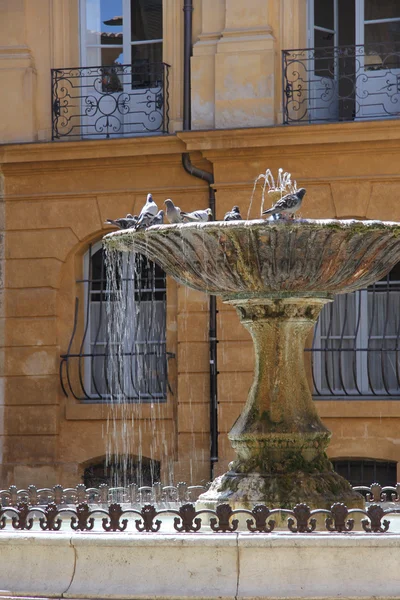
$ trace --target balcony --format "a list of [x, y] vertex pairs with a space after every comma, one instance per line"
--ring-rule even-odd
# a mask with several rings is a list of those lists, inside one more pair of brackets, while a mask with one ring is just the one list
[[299, 124], [396, 118], [400, 116], [400, 44], [376, 44], [303, 49], [283, 51], [283, 124]]
[[108, 138], [141, 135], [162, 134], [168, 132], [169, 118], [169, 102], [168, 98], [169, 78], [169, 65], [162, 63], [143, 64], [69, 68], [65, 69], [52, 69], [52, 140], [67, 140]]

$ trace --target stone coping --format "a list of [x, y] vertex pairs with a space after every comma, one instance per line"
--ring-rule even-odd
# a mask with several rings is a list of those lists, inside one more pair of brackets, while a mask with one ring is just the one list
[[55, 533], [26, 534], [22, 533], [0, 533], [0, 560], [3, 565], [0, 581], [0, 596], [6, 597], [87, 598], [147, 600], [211, 599], [232, 600], [319, 598], [398, 598], [400, 587], [400, 534], [369, 535], [364, 533], [338, 534], [262, 534], [238, 533], [225, 535], [217, 534], [153, 534]]

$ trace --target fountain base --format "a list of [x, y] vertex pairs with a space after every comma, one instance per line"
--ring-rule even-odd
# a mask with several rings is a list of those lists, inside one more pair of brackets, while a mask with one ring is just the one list
[[364, 500], [361, 495], [353, 491], [348, 481], [333, 471], [319, 472], [312, 473], [301, 471], [277, 474], [245, 473], [238, 473], [234, 471], [229, 471], [213, 481], [208, 491], [202, 494], [198, 499], [196, 506], [215, 509], [216, 505], [227, 502], [234, 508], [246, 508], [250, 509], [257, 504], [263, 504], [269, 507], [278, 507], [285, 508], [292, 507], [299, 503], [304, 503], [313, 508], [329, 508], [336, 502], [343, 502], [349, 508], [364, 508]]

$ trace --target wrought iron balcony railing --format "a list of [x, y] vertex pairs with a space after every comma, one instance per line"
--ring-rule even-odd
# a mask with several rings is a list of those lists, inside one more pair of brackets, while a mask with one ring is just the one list
[[169, 65], [162, 63], [121, 65], [59, 69], [52, 69], [52, 139], [107, 138], [168, 132], [169, 116], [168, 90], [169, 84]]
[[283, 124], [329, 122], [393, 118], [400, 117], [400, 44], [373, 43], [368, 45], [345, 46], [291, 50], [283, 50]]

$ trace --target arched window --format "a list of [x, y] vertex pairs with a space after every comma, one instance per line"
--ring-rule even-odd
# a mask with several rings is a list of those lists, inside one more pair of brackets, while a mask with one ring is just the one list
[[333, 396], [351, 397], [353, 396], [400, 397], [400, 262], [390, 272], [386, 277], [366, 289], [348, 294], [338, 295], [333, 302], [326, 305], [322, 311], [315, 330], [312, 351], [312, 369], [315, 396], [329, 398]]
[[[61, 380], [66, 396], [69, 390], [76, 399], [92, 402], [108, 401], [117, 395], [119, 402], [144, 402], [165, 401], [167, 396], [166, 310], [166, 276], [162, 269], [142, 255], [122, 253], [116, 290], [109, 290], [102, 246], [100, 241], [90, 247], [84, 257], [84, 277], [76, 283], [84, 288], [80, 292], [81, 303], [77, 299], [75, 321], [68, 351], [62, 358]], [[123, 305], [122, 325], [123, 331], [120, 337], [112, 334], [110, 330], [110, 313], [107, 309], [107, 302], [116, 302], [117, 294]]]
[[89, 465], [85, 468], [83, 476], [83, 482], [87, 488], [97, 488], [102, 484], [106, 484], [112, 487], [121, 485], [126, 486], [133, 483], [139, 486], [151, 486], [156, 482], [160, 482], [160, 461], [155, 460], [145, 457], [140, 459], [133, 457], [129, 457], [128, 466], [124, 465], [119, 465], [112, 461], [108, 464], [106, 459]]

